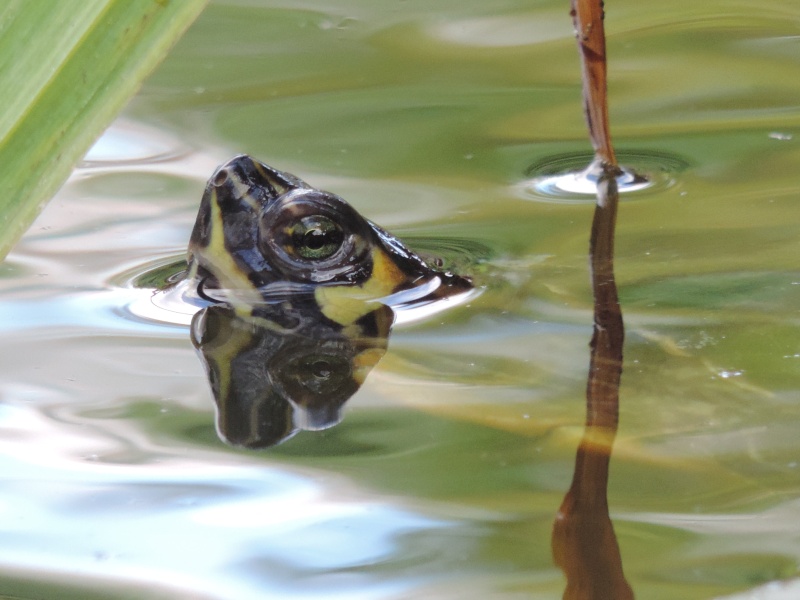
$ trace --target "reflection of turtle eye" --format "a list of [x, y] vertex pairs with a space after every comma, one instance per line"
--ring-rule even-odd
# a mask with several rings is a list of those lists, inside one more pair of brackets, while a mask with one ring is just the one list
[[284, 389], [288, 398], [299, 405], [330, 400], [335, 397], [343, 396], [349, 389], [348, 398], [358, 387], [352, 378], [352, 370], [351, 357], [346, 349], [335, 347], [311, 354], [296, 355], [287, 361], [273, 367], [278, 374], [276, 379]]
[[291, 240], [294, 251], [303, 259], [317, 260], [329, 258], [339, 250], [344, 240], [344, 234], [340, 226], [329, 218], [318, 215], [311, 215], [303, 218], [291, 228]]
[[328, 379], [332, 374], [333, 367], [328, 361], [324, 360], [319, 360], [312, 364], [311, 370], [312, 374], [318, 379]]

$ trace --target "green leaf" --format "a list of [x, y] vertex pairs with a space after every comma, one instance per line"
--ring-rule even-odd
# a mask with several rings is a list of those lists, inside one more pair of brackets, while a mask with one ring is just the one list
[[0, 6], [0, 178], [0, 257], [1, 260], [67, 178], [73, 168], [154, 68], [205, 6], [204, 0], [6, 0]]

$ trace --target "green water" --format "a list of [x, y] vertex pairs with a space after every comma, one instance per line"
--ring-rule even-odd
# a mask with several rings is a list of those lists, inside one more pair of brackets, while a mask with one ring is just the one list
[[[586, 265], [592, 198], [542, 187], [538, 176], [588, 163], [589, 146], [582, 116], [578, 61], [566, 1], [212, 2], [0, 269], [0, 532], [0, 598], [365, 598], [560, 598], [566, 584], [549, 551], [552, 521], [572, 477], [576, 447], [582, 431], [592, 302]], [[607, 2], [611, 124], [620, 159], [651, 177], [653, 186], [623, 194], [617, 233], [616, 273], [627, 331], [619, 429], [607, 495], [627, 578], [639, 599], [732, 598], [758, 587], [768, 599], [800, 597], [800, 270], [797, 263], [800, 175], [800, 6], [774, 1], [645, 3]], [[479, 297], [428, 319], [396, 327], [385, 356], [347, 407], [343, 423], [325, 432], [303, 432], [277, 448], [257, 453], [231, 449], [217, 438], [209, 386], [189, 338], [186, 314], [153, 305], [150, 292], [131, 283], [182, 257], [206, 179], [217, 165], [242, 151], [344, 196], [364, 215], [410, 241], [446, 250], [486, 288]]]

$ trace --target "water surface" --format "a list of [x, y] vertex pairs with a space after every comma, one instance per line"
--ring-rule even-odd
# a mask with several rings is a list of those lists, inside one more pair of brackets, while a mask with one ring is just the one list
[[[331, 2], [217, 2], [210, 5], [0, 268], [0, 322], [4, 341], [0, 363], [0, 594], [24, 598], [561, 598], [565, 579], [551, 559], [550, 536], [554, 515], [570, 482], [582, 424], [592, 306], [586, 255], [593, 202], [581, 189], [537, 186], [537, 178], [581, 167], [591, 156], [581, 111], [580, 79], [570, 20], [564, 2]], [[791, 597], [799, 563], [800, 271], [797, 267], [800, 178], [800, 8], [773, 0], [714, 7], [680, 0], [657, 7], [626, 1], [607, 5], [612, 130], [621, 159], [655, 183], [622, 195], [617, 234], [617, 282], [627, 327], [619, 432], [611, 467], [609, 501], [625, 573], [638, 599], [732, 598], [764, 585], [764, 598]], [[426, 251], [440, 251], [486, 286], [481, 296], [432, 317], [395, 327], [387, 353], [347, 406], [343, 423], [324, 432], [302, 432], [276, 448], [258, 453], [232, 449], [215, 435], [213, 399], [187, 330], [193, 309], [154, 300], [141, 276], [180, 267], [206, 178], [218, 164], [243, 151], [348, 199], [361, 213]]]

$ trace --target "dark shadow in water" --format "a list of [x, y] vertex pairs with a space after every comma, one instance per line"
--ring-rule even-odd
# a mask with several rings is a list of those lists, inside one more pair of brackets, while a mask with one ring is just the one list
[[553, 528], [552, 545], [554, 560], [567, 576], [567, 585], [563, 598], [571, 600], [618, 600], [633, 599], [633, 593], [624, 576], [619, 548], [609, 514], [607, 499], [607, 488], [610, 458], [618, 424], [619, 396], [624, 330], [613, 271], [613, 247], [616, 210], [616, 182], [613, 176], [602, 178], [598, 186], [598, 203], [593, 220], [591, 244], [592, 283], [595, 312], [590, 365], [586, 394], [587, 413], [584, 434], [577, 451], [573, 480], [558, 512]]
[[191, 327], [192, 341], [207, 371], [217, 409], [217, 430], [222, 440], [232, 445], [253, 449], [269, 447], [282, 442], [301, 430], [321, 430], [334, 426], [341, 421], [343, 404], [357, 391], [369, 372], [385, 353], [394, 313], [388, 306], [380, 305], [346, 328], [327, 319], [313, 307], [292, 307], [284, 304], [268, 305], [240, 314], [232, 307], [220, 304], [208, 307], [196, 314]]
[[552, 549], [555, 562], [565, 573], [567, 584], [563, 597], [568, 600], [633, 600], [633, 591], [624, 576], [619, 547], [609, 514], [607, 492], [610, 459], [618, 425], [620, 380], [622, 369], [624, 330], [613, 269], [615, 228], [618, 199], [617, 177], [620, 172], [609, 135], [606, 87], [606, 58], [603, 22], [603, 3], [599, 0], [572, 0], [572, 12], [582, 65], [585, 112], [600, 174], [597, 184], [597, 202], [593, 219], [590, 246], [591, 279], [594, 302], [594, 322], [589, 373], [586, 391], [586, 421], [584, 434], [577, 451], [572, 483], [557, 514], [552, 535]]

